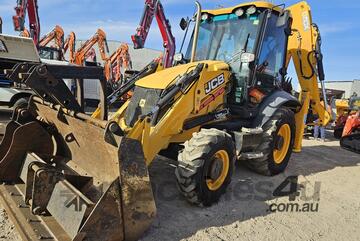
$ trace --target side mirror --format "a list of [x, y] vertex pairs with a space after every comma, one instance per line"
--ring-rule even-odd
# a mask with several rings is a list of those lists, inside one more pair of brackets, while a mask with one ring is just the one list
[[255, 59], [255, 54], [251, 53], [245, 53], [247, 52], [243, 53], [242, 52], [240, 59], [242, 60], [239, 60], [243, 63], [250, 63], [254, 61]]
[[188, 21], [184, 18], [182, 18], [179, 25], [180, 25], [180, 27], [183, 31], [187, 29], [188, 25]]
[[283, 12], [278, 18], [276, 23], [276, 27], [282, 27], [288, 24], [288, 22], [290, 18], [290, 12], [286, 10], [286, 11]]

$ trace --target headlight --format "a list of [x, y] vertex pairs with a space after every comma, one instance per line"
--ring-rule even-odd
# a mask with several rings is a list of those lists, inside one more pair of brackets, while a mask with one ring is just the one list
[[183, 60], [183, 58], [184, 58], [182, 53], [178, 53], [174, 55], [174, 60], [177, 62], [179, 62]]
[[255, 6], [252, 6], [248, 8], [246, 12], [248, 15], [254, 14], [256, 11], [257, 10]]
[[238, 15], [236, 16], [240, 17], [244, 14], [244, 10], [241, 8], [237, 8], [239, 9], [236, 9], [234, 13], [236, 14], [234, 15]]
[[208, 13], [203, 13], [201, 17], [202, 20], [204, 21], [208, 20], [210, 16], [209, 15]]

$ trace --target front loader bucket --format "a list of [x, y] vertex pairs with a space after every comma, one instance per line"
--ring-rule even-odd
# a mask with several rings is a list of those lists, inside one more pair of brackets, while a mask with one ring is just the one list
[[155, 204], [148, 172], [140, 142], [120, 135], [117, 123], [97, 120], [91, 118], [82, 113], [70, 111], [58, 105], [50, 104], [37, 97], [32, 97], [27, 110], [18, 110], [13, 119], [6, 127], [6, 132], [0, 146], [0, 181], [6, 183], [0, 186], [0, 196], [6, 209], [24, 240], [50, 239], [59, 240], [137, 240], [151, 224], [156, 212]]
[[23, 125], [20, 124], [15, 121], [12, 121], [7, 124], [4, 137], [0, 146], [0, 181], [6, 182], [7, 181], [12, 181], [16, 180], [20, 173], [24, 159], [26, 158], [27, 152], [35, 152], [44, 159], [53, 156], [53, 147], [50, 135], [36, 122], [30, 122]]

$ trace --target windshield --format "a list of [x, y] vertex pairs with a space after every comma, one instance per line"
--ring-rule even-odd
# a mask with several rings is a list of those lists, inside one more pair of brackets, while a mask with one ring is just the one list
[[[227, 62], [232, 61], [237, 62], [233, 59], [240, 59], [240, 54], [242, 51], [250, 53], [255, 53], [255, 42], [259, 32], [261, 21], [261, 14], [258, 12], [249, 16], [245, 14], [241, 18], [234, 14], [228, 14], [215, 16], [208, 20], [202, 21], [200, 25], [198, 41], [195, 59], [196, 61], [207, 60], [219, 60]], [[189, 60], [191, 55], [192, 39], [191, 41], [186, 56]]]

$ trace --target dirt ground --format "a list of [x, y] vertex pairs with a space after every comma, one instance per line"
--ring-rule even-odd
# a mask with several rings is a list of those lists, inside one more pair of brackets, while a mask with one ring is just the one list
[[[274, 177], [264, 177], [253, 173], [241, 164], [237, 166], [230, 186], [226, 194], [219, 203], [208, 208], [195, 207], [188, 204], [178, 193], [174, 173], [174, 168], [170, 160], [159, 159], [154, 162], [150, 169], [150, 173], [155, 193], [158, 212], [157, 217], [152, 226], [144, 235], [141, 241], [175, 240], [282, 240], [359, 240], [360, 234], [360, 177], [360, 155], [342, 150], [335, 139], [324, 143], [312, 140], [304, 140], [302, 153], [293, 154], [286, 172]], [[291, 176], [298, 176], [298, 194], [292, 202], [290, 196], [274, 197], [273, 193], [284, 180]], [[0, 206], [0, 240], [20, 240], [13, 226], [8, 219], [6, 214]], [[0, 112], [0, 119], [4, 120], [9, 117]], [[0, 134], [3, 127], [0, 123]], [[311, 206], [310, 210], [304, 207]], [[298, 210], [292, 207], [300, 207]]]

